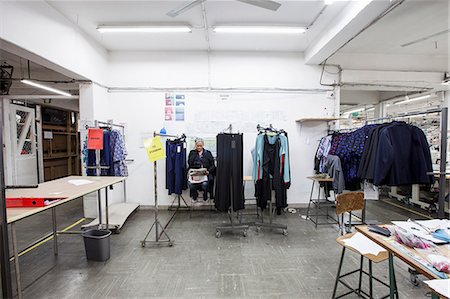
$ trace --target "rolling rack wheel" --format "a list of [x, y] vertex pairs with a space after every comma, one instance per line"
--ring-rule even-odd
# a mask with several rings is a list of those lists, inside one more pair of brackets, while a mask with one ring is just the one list
[[418, 278], [418, 274], [419, 274], [416, 270], [409, 268], [408, 271], [410, 274], [410, 282], [415, 286], [419, 286], [420, 284], [420, 280]]
[[261, 226], [256, 226], [256, 232], [259, 233], [261, 232]]
[[288, 234], [288, 230], [287, 229], [283, 229], [282, 234], [285, 236], [289, 235]]
[[168, 245], [170, 247], [174, 246], [173, 245], [173, 242], [169, 242]]
[[141, 246], [144, 247], [145, 247], [145, 241], [141, 241]]
[[247, 230], [243, 230], [243, 237], [247, 237]]
[[222, 231], [217, 230], [215, 236], [217, 237], [215, 238], [220, 238], [222, 233], [220, 232]]

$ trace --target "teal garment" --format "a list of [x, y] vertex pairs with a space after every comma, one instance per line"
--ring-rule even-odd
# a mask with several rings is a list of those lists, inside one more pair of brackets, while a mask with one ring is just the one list
[[[263, 170], [262, 169], [264, 149], [264, 134], [257, 135], [254, 152], [252, 152], [253, 160], [253, 179], [255, 182], [262, 177]], [[291, 178], [290, 177], [289, 153], [288, 138], [284, 135], [274, 135], [272, 136], [268, 135], [268, 140], [270, 144], [274, 144], [279, 137], [281, 145], [281, 149], [279, 155], [281, 160], [284, 154], [284, 170], [283, 179], [285, 183], [290, 182]], [[258, 176], [258, 170], [260, 175]]]

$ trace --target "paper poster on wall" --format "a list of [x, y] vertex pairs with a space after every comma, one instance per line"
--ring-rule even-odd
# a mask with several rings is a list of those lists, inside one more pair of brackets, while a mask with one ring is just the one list
[[173, 107], [166, 107], [165, 110], [165, 121], [173, 121], [174, 119]]
[[185, 111], [184, 106], [180, 107], [176, 107], [175, 118], [176, 116], [176, 121], [184, 121], [185, 119]]
[[216, 158], [217, 150], [217, 146], [216, 137], [203, 137], [198, 136], [194, 137], [188, 138], [187, 145], [188, 150], [191, 150], [195, 148], [195, 140], [198, 138], [202, 138], [204, 142], [204, 148], [210, 151], [214, 158], [215, 156]]
[[174, 98], [172, 94], [170, 93], [165, 93], [165, 106], [168, 107], [174, 106]]
[[181, 94], [169, 93], [165, 93], [165, 121], [185, 121], [185, 95]]

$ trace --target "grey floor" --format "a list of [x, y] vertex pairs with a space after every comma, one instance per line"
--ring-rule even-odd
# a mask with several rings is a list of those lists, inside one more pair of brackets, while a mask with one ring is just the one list
[[[278, 231], [263, 230], [257, 234], [254, 228], [250, 229], [246, 238], [237, 233], [224, 233], [220, 239], [215, 238], [215, 226], [227, 220], [226, 215], [208, 211], [180, 212], [167, 231], [175, 241], [174, 247], [142, 248], [140, 243], [153, 220], [153, 212], [149, 210], [140, 210], [129, 219], [119, 234], [113, 235], [111, 239], [111, 259], [106, 262], [86, 261], [82, 237], [77, 235], [64, 235], [59, 237], [59, 256], [53, 256], [53, 245], [52, 240], [34, 249], [20, 259], [21, 272], [25, 298], [130, 298], [134, 297], [187, 298], [331, 298], [341, 250], [335, 240], [338, 235], [336, 226], [325, 226], [315, 229], [312, 223], [299, 217], [299, 213], [278, 216], [275, 221], [288, 224], [289, 236], [284, 236]], [[51, 229], [51, 214], [42, 214], [18, 223], [17, 232], [21, 248]], [[382, 202], [369, 202], [366, 218], [383, 222], [419, 217]], [[415, 287], [410, 283], [406, 265], [396, 260], [396, 271], [400, 298], [426, 298], [426, 290], [423, 286]], [[59, 230], [82, 218], [82, 206], [79, 200], [58, 209]], [[343, 270], [358, 268], [359, 257], [355, 254], [347, 253]], [[386, 263], [374, 265], [374, 274], [384, 280], [388, 280]], [[376, 299], [389, 293], [386, 287], [375, 286]], [[170, 212], [164, 211], [161, 218], [168, 219]], [[348, 279], [350, 283], [356, 284], [356, 277]], [[345, 290], [340, 286], [338, 293]]]

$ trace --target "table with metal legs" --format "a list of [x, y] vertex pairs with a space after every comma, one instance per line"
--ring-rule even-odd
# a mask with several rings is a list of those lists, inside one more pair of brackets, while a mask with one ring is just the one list
[[[7, 208], [8, 217], [7, 221], [11, 228], [11, 234], [13, 254], [9, 261], [14, 261], [16, 286], [17, 290], [17, 297], [22, 299], [21, 273], [19, 263], [19, 256], [34, 246], [53, 237], [53, 245], [54, 255], [58, 256], [58, 235], [63, 234], [81, 234], [81, 231], [71, 231], [67, 230], [61, 231], [57, 231], [56, 207], [79, 198], [90, 193], [97, 192], [98, 196], [99, 222], [98, 229], [109, 228], [108, 205], [108, 188], [117, 183], [124, 181], [124, 178], [118, 177], [103, 177], [89, 178], [83, 177], [83, 179], [88, 179], [94, 182], [88, 185], [75, 187], [72, 185], [67, 186], [68, 180], [73, 180], [82, 177], [75, 177], [71, 177], [65, 178], [40, 184], [37, 189], [14, 189], [7, 193], [8, 196], [13, 197], [56, 198], [54, 192], [62, 199], [48, 206], [42, 207], [16, 208]], [[49, 233], [28, 245], [24, 249], [20, 250], [18, 248], [16, 225], [18, 221], [45, 211], [51, 209], [52, 219], [52, 232]], [[101, 189], [105, 189], [105, 198], [106, 224], [102, 224], [102, 202]], [[57, 193], [53, 190], [64, 190]]]
[[[318, 225], [323, 225], [338, 224], [338, 220], [329, 215], [329, 208], [334, 206], [335, 202], [328, 200], [327, 196], [328, 190], [327, 184], [333, 182], [333, 178], [311, 177], [306, 177], [311, 180], [312, 180], [312, 184], [309, 203], [308, 204], [307, 215], [307, 219], [311, 220], [314, 224], [316, 229]], [[316, 199], [313, 198], [314, 189], [316, 182], [318, 186], [318, 195]], [[319, 222], [319, 217], [326, 217], [327, 221], [323, 222]], [[315, 205], [314, 206], [314, 214], [311, 214], [311, 204]], [[321, 198], [321, 188], [324, 192], [324, 198]], [[328, 219], [333, 220], [329, 223]], [[325, 208], [325, 214], [323, 209]], [[320, 185], [323, 184], [323, 187]]]

